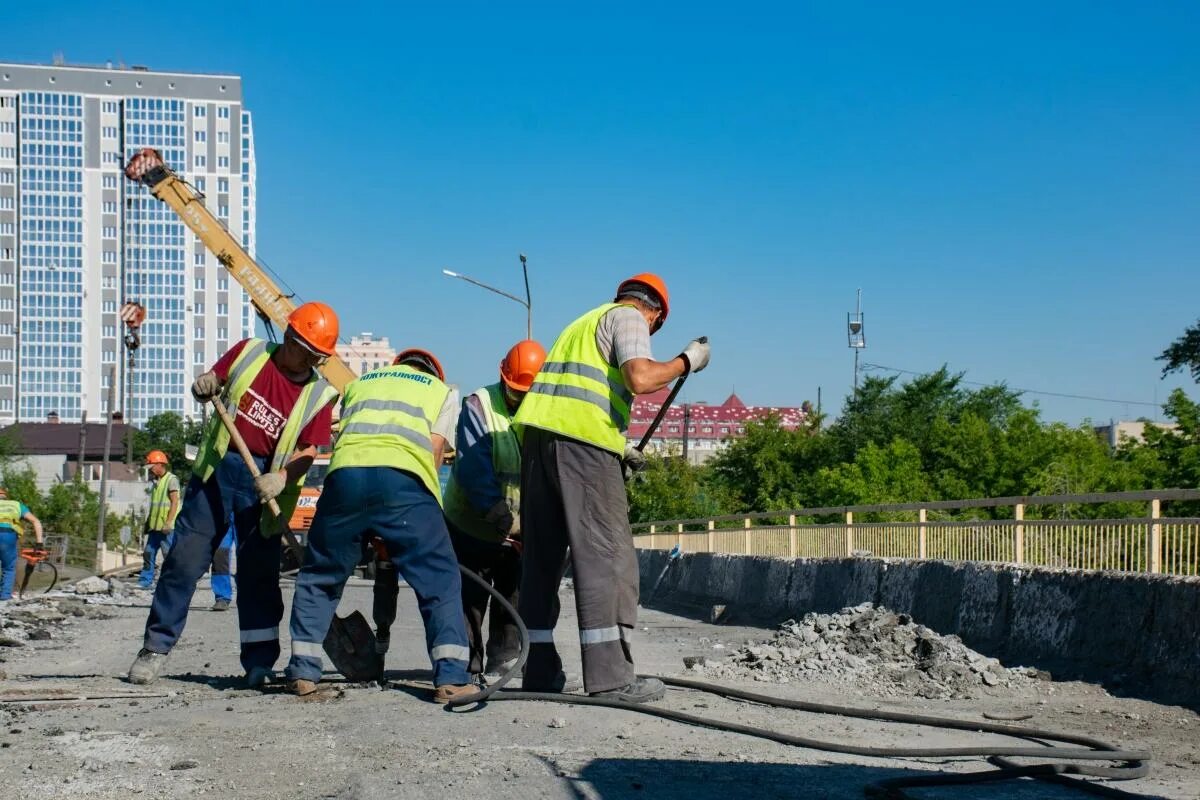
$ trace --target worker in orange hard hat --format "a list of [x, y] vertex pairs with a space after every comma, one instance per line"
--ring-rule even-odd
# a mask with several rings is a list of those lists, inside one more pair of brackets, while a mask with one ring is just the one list
[[[499, 364], [499, 381], [479, 389], [463, 400], [456, 433], [458, 450], [446, 488], [445, 511], [452, 542], [460, 564], [478, 574], [515, 607], [520, 581], [520, 468], [521, 458], [520, 441], [510, 424], [546, 358], [545, 349], [535, 340], [523, 340], [514, 345]], [[490, 613], [485, 659], [483, 624], [490, 598], [489, 592], [471, 581], [464, 581], [462, 595], [471, 652], [469, 672], [497, 678], [514, 664], [521, 650], [516, 621], [493, 601]]]
[[[429, 351], [409, 349], [397, 355], [398, 363], [368, 372], [345, 386], [341, 426], [311, 528], [304, 563], [296, 579], [290, 623], [291, 655], [285, 673], [288, 691], [300, 696], [316, 692], [323, 673], [324, 645], [345, 585], [371, 536], [380, 539], [393, 577], [401, 575], [414, 592], [425, 629], [427, 651], [433, 671], [434, 699], [442, 703], [475, 693], [467, 669], [469, 650], [461, 600], [461, 577], [446, 527], [438, 470], [447, 447], [453, 445], [460, 403], [457, 389], [447, 383], [440, 363]], [[380, 601], [394, 603], [394, 595], [381, 594], [382, 572], [376, 576], [376, 617]], [[383, 657], [375, 662], [382, 671]], [[394, 619], [394, 604], [388, 611]]]
[[156, 562], [161, 549], [165, 557], [173, 541], [174, 525], [180, 506], [180, 485], [178, 477], [171, 472], [167, 455], [162, 450], [151, 450], [146, 456], [145, 462], [153, 482], [150, 491], [150, 504], [145, 526], [145, 541], [143, 557], [143, 568], [139, 576], [139, 585], [147, 589], [153, 584], [157, 566]]
[[151, 682], [160, 674], [183, 629], [197, 580], [206, 572], [232, 520], [238, 551], [238, 610], [242, 662], [249, 688], [263, 687], [269, 680], [280, 652], [278, 628], [284, 610], [279, 579], [281, 540], [266, 503], [275, 498], [286, 521], [294, 510], [304, 478], [318, 450], [331, 442], [332, 405], [338, 394], [315, 370], [335, 351], [339, 321], [330, 306], [311, 301], [293, 309], [281, 344], [251, 337], [236, 344], [192, 384], [192, 395], [199, 404], [220, 396], [234, 414], [234, 425], [262, 474], [254, 478], [235, 447], [230, 447], [230, 435], [218, 416], [213, 415], [195, 463], [182, 510], [175, 524], [175, 539], [162, 570], [151, 607], [142, 648], [130, 669], [129, 680], [140, 685]]
[[638, 602], [638, 566], [631, 537], [623, 468], [638, 468], [642, 453], [625, 442], [634, 395], [655, 392], [687, 372], [703, 370], [710, 358], [707, 340], [695, 339], [678, 356], [664, 362], [654, 360], [649, 339], [669, 317], [670, 301], [665, 282], [655, 274], [641, 273], [619, 283], [614, 300], [581, 315], [560, 334], [512, 421], [522, 436], [521, 525], [524, 546], [519, 612], [529, 631], [530, 650], [524, 677], [525, 690], [560, 691], [566, 680], [552, 634], [559, 614], [558, 587], [569, 557], [573, 570], [582, 651], [584, 687], [588, 693], [631, 703], [658, 700], [666, 693], [661, 681], [636, 676], [630, 644]]

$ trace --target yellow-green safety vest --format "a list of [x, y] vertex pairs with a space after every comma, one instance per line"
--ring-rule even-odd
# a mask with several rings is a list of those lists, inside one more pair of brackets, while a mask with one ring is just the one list
[[[291, 410], [274, 450], [269, 469], [274, 472], [284, 467], [297, 446], [300, 433], [337, 394], [336, 390], [313, 369], [299, 397]], [[240, 399], [266, 364], [278, 345], [259, 339], [249, 339], [231, 366], [222, 394], [225, 405], [235, 414]], [[228, 450], [230, 435], [218, 416], [211, 419], [193, 471], [205, 482], [209, 479]], [[305, 479], [302, 475], [299, 481], [288, 485], [277, 499], [285, 524], [289, 520], [297, 502]], [[280, 533], [272, 523], [269, 509], [264, 505], [260, 530], [265, 536]]]
[[625, 432], [628, 428], [633, 395], [626, 386], [621, 371], [607, 362], [600, 352], [596, 340], [597, 329], [603, 316], [623, 304], [607, 303], [585, 314], [567, 326], [555, 342], [513, 420], [516, 427], [531, 426], [558, 433], [622, 455], [626, 444]]
[[345, 389], [339, 433], [330, 462], [329, 474], [342, 467], [389, 467], [409, 472], [417, 476], [441, 504], [441, 491], [433, 458], [432, 429], [450, 391], [448, 386], [436, 378], [407, 366], [388, 366], [369, 372], [349, 384]]
[[15, 501], [6, 499], [0, 501], [0, 526], [5, 526], [19, 534], [24, 530], [21, 522], [23, 515], [21, 511], [22, 503]]
[[[148, 527], [151, 531], [159, 531], [168, 530], [173, 527], [174, 518], [168, 519], [170, 508], [170, 487], [173, 482], [178, 490], [178, 481], [171, 481], [172, 473], [166, 472], [156, 480], [151, 493]], [[176, 517], [179, 510], [177, 506]]]
[[[502, 497], [515, 518], [520, 514], [520, 477], [521, 455], [519, 442], [515, 432], [511, 427], [511, 415], [505, 402], [504, 387], [500, 382], [482, 388], [473, 393], [483, 409], [484, 421], [491, 450], [493, 472], [499, 485]], [[445, 515], [457, 528], [474, 537], [490, 541], [501, 541], [505, 536], [478, 511], [471, 505], [458, 477], [458, 467], [461, 457], [461, 451], [451, 471], [445, 498]]]

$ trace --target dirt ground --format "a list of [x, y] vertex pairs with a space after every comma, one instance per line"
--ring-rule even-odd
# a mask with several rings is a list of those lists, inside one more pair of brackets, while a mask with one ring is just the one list
[[[210, 613], [211, 594], [203, 584], [196, 596], [189, 624], [163, 679], [148, 688], [129, 685], [122, 679], [140, 645], [147, 601], [136, 594], [129, 605], [88, 605], [88, 614], [45, 625], [49, 637], [0, 646], [6, 678], [0, 687], [0, 787], [21, 798], [183, 798], [210, 794], [228, 798], [533, 798], [861, 798], [863, 785], [881, 777], [941, 769], [974, 770], [986, 768], [979, 760], [872, 759], [796, 749], [766, 741], [685, 726], [624, 711], [524, 702], [494, 702], [473, 713], [452, 713], [428, 701], [428, 668], [418, 616], [410, 592], [403, 591], [385, 688], [343, 684], [331, 674], [333, 690], [317, 701], [241, 689], [235, 613]], [[981, 719], [983, 714], [1029, 713], [1032, 726], [1090, 734], [1131, 748], [1149, 748], [1155, 756], [1150, 777], [1120, 786], [1148, 798], [1200, 798], [1200, 716], [1190, 710], [1111, 696], [1092, 684], [1035, 682], [1019, 689], [992, 687], [975, 699], [872, 698], [869, 688], [809, 681], [728, 683], [799, 699]], [[773, 710], [689, 692], [671, 691], [664, 703], [676, 709], [838, 741], [883, 746], [1012, 743], [997, 737]], [[703, 678], [684, 669], [682, 658], [702, 655], [711, 660], [772, 634], [760, 629], [709, 625], [655, 611], [644, 611], [634, 646], [642, 672]], [[1023, 782], [966, 789], [914, 790], [914, 796], [933, 798], [1067, 798], [1084, 796], [1063, 788]], [[578, 673], [578, 651], [570, 592], [565, 591], [558, 641], [569, 666]], [[355, 580], [346, 592], [341, 612], [360, 607], [369, 617], [370, 585]], [[126, 697], [81, 701], [83, 694]]]

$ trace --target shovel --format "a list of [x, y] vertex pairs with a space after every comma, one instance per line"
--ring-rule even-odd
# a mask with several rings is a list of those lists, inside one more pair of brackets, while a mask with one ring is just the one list
[[[344, 619], [334, 615], [330, 629], [323, 644], [332, 662], [347, 679], [354, 681], [363, 681], [375, 678], [382, 672], [375, 650], [375, 637], [362, 614], [357, 612]], [[257, 477], [261, 474], [235, 424], [220, 397], [213, 397], [212, 401], [214, 408], [230, 435], [231, 440], [239, 452], [252, 476]], [[277, 502], [272, 498], [267, 504], [285, 538], [289, 550], [298, 563], [303, 564], [303, 551], [285, 519]]]

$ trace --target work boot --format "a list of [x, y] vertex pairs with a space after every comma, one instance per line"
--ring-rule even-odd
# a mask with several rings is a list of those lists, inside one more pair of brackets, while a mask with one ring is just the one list
[[303, 679], [294, 679], [287, 682], [286, 688], [288, 692], [301, 697], [315, 693], [318, 689], [318, 683]]
[[582, 685], [578, 678], [571, 676], [560, 670], [550, 681], [534, 683], [524, 678], [522, 679], [522, 691], [544, 693], [571, 693], [580, 691]]
[[139, 652], [128, 673], [128, 679], [130, 683], [141, 685], [149, 684], [158, 678], [166, 666], [168, 659], [168, 654], [159, 653], [143, 648]]
[[229, 599], [221, 598], [217, 598], [212, 606], [211, 610], [215, 612], [221, 612], [229, 610], [231, 604]]
[[268, 668], [260, 666], [254, 666], [246, 673], [246, 687], [250, 689], [263, 689], [270, 683], [273, 677], [273, 671]]
[[436, 687], [433, 698], [435, 702], [443, 703], [467, 697], [479, 691], [478, 687], [469, 684], [463, 685], [446, 684]]
[[627, 703], [645, 703], [661, 700], [665, 695], [665, 686], [661, 681], [655, 678], [638, 677], [635, 681], [625, 686], [605, 691], [588, 693], [590, 697], [612, 700]]

